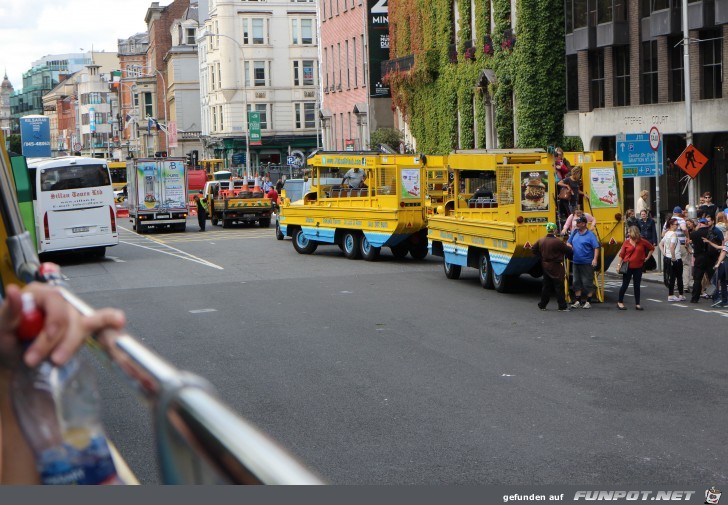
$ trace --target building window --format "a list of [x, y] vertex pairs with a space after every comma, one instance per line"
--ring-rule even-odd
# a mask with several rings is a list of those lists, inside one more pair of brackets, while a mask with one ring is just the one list
[[367, 69], [366, 50], [365, 39], [364, 34], [360, 35], [361, 39], [361, 47], [363, 68], [362, 79], [362, 85], [366, 87], [368, 80]]
[[189, 45], [195, 45], [196, 43], [196, 32], [195, 28], [187, 28], [185, 29], [186, 37], [186, 44]]
[[243, 44], [248, 45], [252, 44], [255, 45], [264, 45], [269, 43], [268, 38], [268, 23], [266, 18], [245, 18], [242, 20], [243, 26]]
[[653, 0], [652, 5], [652, 12], [658, 11], [661, 10], [669, 9], [670, 5], [670, 0]]
[[614, 102], [615, 106], [630, 106], [630, 89], [629, 46], [618, 46], [614, 48], [614, 73], [615, 79]]
[[[356, 38], [352, 38], [352, 49], [353, 51], [352, 60], [354, 64], [353, 77], [354, 75], [354, 87], [358, 87], [358, 65], [356, 45]], [[352, 6], [353, 8], [353, 3]]]
[[153, 94], [150, 92], [144, 92], [144, 103], [145, 117], [154, 117]]
[[349, 48], [349, 43], [348, 39], [346, 40], [345, 41], [345, 57], [346, 61], [347, 79], [347, 89], [350, 89], [351, 85], [350, 80], [350, 69]]
[[575, 29], [586, 28], [588, 25], [588, 17], [587, 0], [573, 0], [573, 28]]
[[266, 67], [268, 62], [264, 61], [252, 61], [252, 75], [251, 72], [251, 61], [245, 61], [245, 82], [246, 87], [250, 87], [252, 81], [255, 87], [263, 87], [268, 85]]
[[722, 97], [722, 48], [723, 38], [713, 31], [702, 33], [700, 37], [703, 41], [700, 46], [702, 66], [701, 70], [702, 74], [701, 99], [714, 99]]
[[212, 131], [217, 131], [217, 108], [215, 107], [211, 107], [211, 111], [212, 117], [211, 121], [212, 125]]
[[314, 80], [315, 70], [315, 60], [302, 60], [300, 61], [294, 61], [293, 66], [294, 86], [310, 86], [315, 84]]
[[337, 89], [341, 90], [342, 86], [342, 79], [341, 48], [341, 44], [337, 42], [338, 57], [337, 61], [338, 69], [338, 82]]
[[[316, 105], [315, 102], [305, 102], [303, 103], [294, 103], [295, 121], [294, 125], [296, 129], [311, 128], [316, 128], [315, 119], [315, 109]], [[342, 133], [343, 131], [343, 124], [342, 126]]]
[[591, 108], [603, 108], [605, 105], [605, 85], [604, 72], [604, 49], [600, 49], [591, 53], [589, 59], [590, 96], [591, 104]]
[[291, 30], [292, 44], [297, 45], [311, 45], [315, 43], [314, 34], [314, 28], [315, 24], [313, 18], [291, 18]]
[[642, 43], [642, 104], [649, 104], [657, 103], [658, 99], [657, 46], [657, 41], [648, 41]]
[[267, 130], [272, 128], [272, 118], [269, 118], [268, 112], [269, 104], [263, 104], [258, 103], [254, 104], [247, 104], [247, 112], [255, 111], [260, 113], [260, 126], [261, 130]]
[[670, 52], [670, 70], [671, 74], [670, 85], [669, 100], [673, 102], [685, 101], [684, 76], [683, 44], [679, 43], [683, 39], [676, 37], [668, 38], [668, 45]]
[[597, 14], [597, 23], [609, 23], [613, 21], [612, 10], [612, 0], [596, 0], [597, 6], [596, 5]]
[[223, 111], [223, 105], [219, 106], [219, 120], [220, 130], [224, 130]]

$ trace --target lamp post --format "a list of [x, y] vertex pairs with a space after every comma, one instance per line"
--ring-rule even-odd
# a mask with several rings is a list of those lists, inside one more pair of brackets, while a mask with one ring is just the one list
[[[163, 109], [164, 117], [164, 126], [162, 129], [165, 134], [165, 150], [169, 150], [169, 144], [167, 124], [168, 124], [167, 115], [167, 103], [166, 86], [166, 82], [162, 73], [157, 69], [153, 67], [141, 67], [147, 70], [152, 71], [156, 73], [161, 78], [163, 86], [162, 93], [163, 91], [163, 97], [164, 105]], [[152, 73], [146, 73], [142, 74], [135, 74], [135, 77], [153, 77], [156, 75]], [[125, 69], [121, 69], [122, 73], [125, 71], [129, 72]]]
[[[688, 16], [688, 0], [682, 0], [682, 18], [683, 40], [683, 55], [685, 102], [686, 128], [686, 146], [690, 146], [693, 141], [692, 112], [690, 74], [689, 39]], [[697, 199], [696, 188], [694, 179], [690, 177], [688, 183], [688, 195], [689, 199], [688, 214], [689, 218], [695, 218], [697, 215], [696, 203]]]
[[[248, 75], [244, 75], [242, 81], [243, 101], [245, 128], [246, 152], [246, 179], [250, 177], [250, 135], [248, 110], [247, 91], [246, 79]], [[204, 37], [222, 37], [228, 39], [234, 43], [240, 50], [241, 62], [242, 60], [243, 73], [245, 73], [245, 55], [243, 46], [233, 37], [223, 34], [204, 33]]]

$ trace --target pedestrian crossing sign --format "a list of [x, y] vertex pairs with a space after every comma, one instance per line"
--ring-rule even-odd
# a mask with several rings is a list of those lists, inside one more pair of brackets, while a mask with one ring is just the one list
[[709, 160], [693, 145], [689, 144], [675, 162], [675, 164], [685, 172], [692, 178], [694, 179]]

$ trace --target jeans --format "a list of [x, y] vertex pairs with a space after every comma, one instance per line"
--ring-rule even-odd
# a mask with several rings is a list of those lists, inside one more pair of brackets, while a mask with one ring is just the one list
[[726, 263], [728, 260], [724, 260], [719, 266], [717, 270], [717, 282], [719, 289], [716, 289], [713, 295], [713, 301], [718, 301], [719, 298], [722, 303], [728, 303], [728, 267]]
[[642, 274], [642, 267], [638, 268], [629, 268], [626, 274], [623, 275], [623, 280], [622, 285], [619, 291], [619, 303], [623, 303], [624, 296], [632, 279], [634, 279], [633, 289], [634, 291], [635, 304], [640, 306], [640, 286]]
[[673, 261], [665, 257], [665, 268], [669, 274], [668, 281], [669, 296], [673, 296], [676, 280], [679, 294], [683, 296], [684, 289], [682, 273], [683, 275], [683, 264], [681, 259]]

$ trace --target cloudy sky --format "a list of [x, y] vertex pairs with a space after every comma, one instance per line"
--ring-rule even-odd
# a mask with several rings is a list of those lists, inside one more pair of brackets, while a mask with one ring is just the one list
[[[146, 30], [145, 17], [147, 10], [152, 4], [152, 0], [0, 0], [0, 73], [0, 81], [5, 72], [16, 90], [22, 89], [22, 74], [30, 69], [33, 62], [47, 55], [91, 51], [89, 50], [117, 52], [117, 39], [122, 39]], [[169, 5], [172, 0], [159, 0], [159, 6]]]

